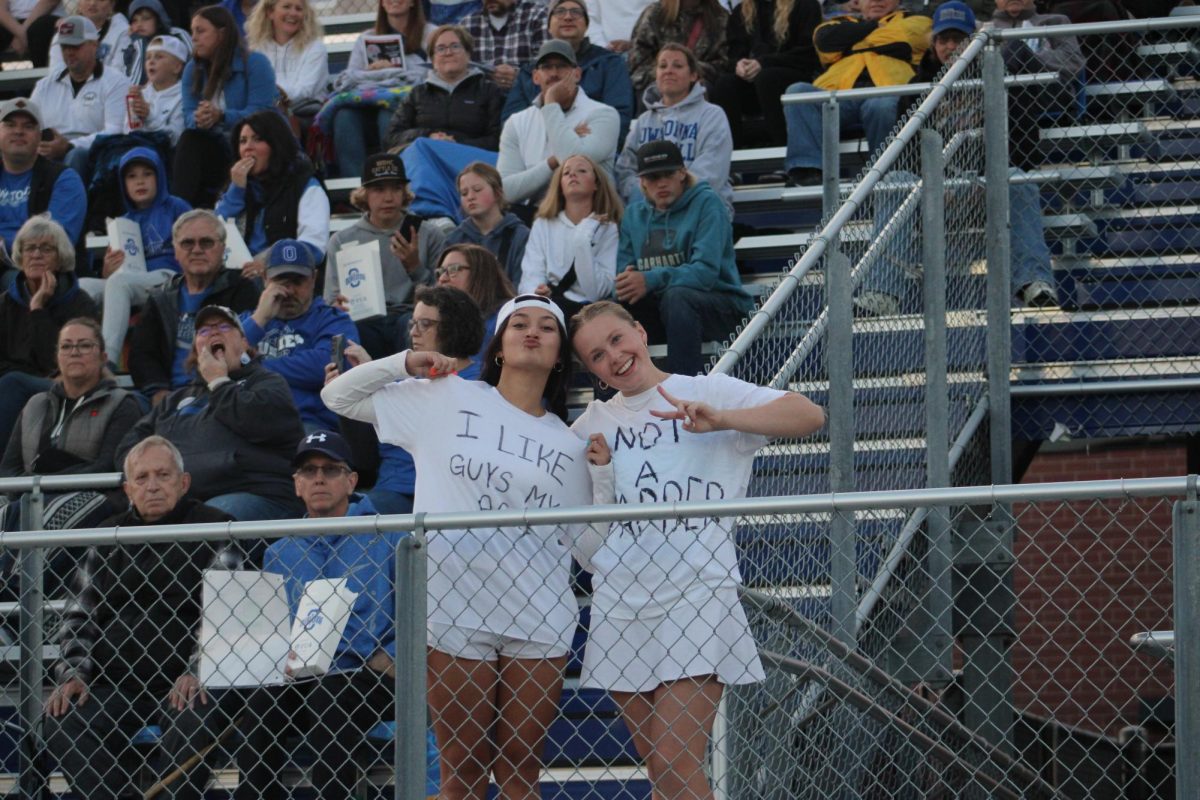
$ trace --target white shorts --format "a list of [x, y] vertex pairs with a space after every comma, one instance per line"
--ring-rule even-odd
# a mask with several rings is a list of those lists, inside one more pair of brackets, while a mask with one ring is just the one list
[[681, 602], [664, 615], [651, 618], [629, 620], [613, 619], [604, 615], [603, 610], [593, 607], [590, 629], [584, 655], [581, 682], [582, 687], [627, 692], [647, 692], [668, 681], [711, 674], [727, 685], [754, 683], [765, 678], [755, 642], [735, 590], [722, 588], [701, 604]]
[[427, 622], [427, 645], [433, 649], [454, 657], [482, 661], [496, 661], [502, 657], [512, 659], [549, 659], [564, 656], [570, 650], [559, 644], [547, 644], [502, 635], [491, 632], [431, 622]]

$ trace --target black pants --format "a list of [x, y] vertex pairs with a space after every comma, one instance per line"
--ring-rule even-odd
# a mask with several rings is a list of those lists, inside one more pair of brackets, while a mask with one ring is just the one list
[[229, 169], [232, 163], [231, 147], [226, 137], [213, 131], [197, 129], [187, 129], [181, 135], [175, 150], [172, 193], [186, 200], [195, 208], [213, 208], [221, 190], [229, 180]]
[[[240, 779], [234, 797], [238, 800], [283, 800], [289, 793], [279, 778], [290, 757], [288, 738], [298, 735], [315, 755], [311, 773], [312, 785], [319, 798], [350, 798], [360, 773], [352, 754], [375, 724], [393, 717], [393, 679], [368, 668], [349, 673], [336, 673], [317, 679], [252, 690], [229, 690], [210, 698], [210, 704], [177, 714], [164, 740], [164, 749], [181, 763], [223, 731], [234, 721], [245, 736], [236, 756]], [[202, 763], [164, 794], [169, 797], [200, 800], [210, 775], [210, 765]]]
[[[47, 13], [32, 22], [27, 30], [28, 55], [34, 67], [48, 67], [49, 49], [60, 17]], [[11, 45], [13, 38], [12, 33], [4, 28], [0, 27], [0, 52], [7, 50]]]
[[763, 142], [748, 141], [749, 133], [743, 123], [746, 115], [761, 114], [764, 120], [763, 127], [769, 146], [782, 146], [786, 144], [786, 124], [780, 98], [792, 83], [811, 80], [812, 76], [803, 70], [786, 67], [764, 67], [750, 84], [730, 72], [719, 76], [708, 89], [708, 100], [724, 109], [728, 119], [735, 147], [740, 148], [763, 144]]
[[[142, 727], [160, 721], [167, 689], [157, 692], [146, 689], [96, 684], [89, 687], [89, 698], [82, 704], [77, 702], [61, 717], [44, 716], [43, 735], [49, 753], [56, 757], [75, 795], [90, 800], [110, 800], [131, 789], [139, 769], [145, 764], [130, 742]], [[162, 765], [154, 765], [156, 773], [161, 775]]]

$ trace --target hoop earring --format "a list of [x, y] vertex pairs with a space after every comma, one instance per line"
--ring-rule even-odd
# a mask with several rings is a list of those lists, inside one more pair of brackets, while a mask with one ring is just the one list
[[502, 367], [504, 363], [501, 355], [497, 354], [494, 358], [494, 362], [498, 367]]
[[602, 380], [597, 379], [598, 381], [599, 388], [604, 391], [606, 391], [611, 387], [607, 383]]

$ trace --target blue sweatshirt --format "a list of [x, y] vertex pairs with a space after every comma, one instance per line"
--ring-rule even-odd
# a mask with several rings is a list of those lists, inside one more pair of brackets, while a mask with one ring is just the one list
[[330, 362], [332, 354], [332, 337], [340, 333], [349, 341], [358, 341], [357, 329], [348, 314], [325, 304], [322, 298], [316, 296], [307, 312], [293, 320], [272, 319], [264, 329], [255, 322], [249, 310], [240, 315], [247, 340], [263, 357], [262, 366], [284, 377], [291, 391], [293, 399], [304, 423], [336, 430], [338, 423], [336, 415], [326, 407], [320, 398], [320, 391], [324, 384], [324, 366]]
[[[175, 257], [172, 236], [172, 227], [177, 218], [192, 208], [186, 201], [170, 194], [165, 168], [156, 152], [152, 148], [138, 147], [127, 152], [120, 160], [118, 173], [122, 196], [127, 212], [124, 216], [139, 224], [148, 271], [167, 269], [177, 273], [182, 270]], [[139, 210], [130, 199], [125, 187], [124, 175], [126, 166], [136, 160], [151, 162], [156, 172], [157, 178], [157, 193], [151, 205]]]
[[447, 247], [457, 244], [475, 244], [483, 247], [496, 256], [509, 279], [515, 288], [521, 281], [523, 256], [530, 232], [529, 228], [513, 212], [506, 212], [496, 227], [486, 234], [482, 233], [473, 219], [467, 218], [446, 236], [445, 243]]
[[749, 309], [752, 299], [742, 286], [736, 265], [731, 226], [723, 203], [708, 182], [698, 182], [687, 190], [666, 210], [658, 211], [643, 197], [629, 205], [621, 221], [617, 266], [618, 274], [631, 264], [644, 273], [648, 292], [658, 294], [670, 286], [734, 294], [743, 308]]
[[[264, 570], [284, 576], [289, 605], [295, 616], [306, 583], [321, 578], [348, 577], [347, 588], [357, 593], [334, 659], [333, 672], [360, 669], [376, 651], [382, 649], [395, 659], [394, 592], [394, 568], [395, 550], [403, 534], [391, 532], [281, 538], [272, 543], [264, 554]], [[374, 516], [377, 512], [365, 495], [353, 494], [346, 516]]]
[[[244, 59], [241, 53], [234, 54], [229, 76], [222, 88], [224, 107], [223, 118], [215, 130], [220, 132], [229, 131], [243, 118], [255, 112], [274, 108], [278, 97], [274, 68], [268, 58], [261, 53], [251, 51]], [[196, 128], [194, 113], [203, 97], [192, 92], [194, 69], [208, 70], [208, 63], [198, 63], [194, 58], [185, 65], [182, 77], [182, 105], [186, 127], [190, 129]]]
[[[83, 228], [87, 207], [87, 196], [82, 180], [74, 169], [66, 168], [59, 175], [54, 183], [47, 210], [53, 220], [62, 226], [71, 242], [78, 243]], [[32, 168], [22, 173], [8, 173], [0, 164], [0, 235], [11, 257], [16, 233], [31, 215], [28, 204], [33, 174]]]

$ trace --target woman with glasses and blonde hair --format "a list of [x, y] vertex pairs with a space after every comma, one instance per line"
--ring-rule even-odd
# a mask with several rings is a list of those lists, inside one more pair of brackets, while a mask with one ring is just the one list
[[615, 188], [605, 172], [587, 155], [578, 154], [568, 157], [555, 171], [550, 182], [551, 189], [540, 204], [523, 258], [519, 291], [551, 297], [570, 317], [586, 304], [611, 297], [615, 284], [619, 229], [623, 206]]
[[[112, 469], [114, 454], [123, 435], [143, 414], [136, 395], [118, 387], [105, 365], [107, 360], [100, 325], [89, 316], [69, 319], [58, 332], [56, 356], [57, 374], [48, 389], [31, 397], [20, 414], [0, 461], [0, 477], [108, 472]], [[47, 530], [89, 526], [118, 511], [104, 492], [82, 491], [49, 496], [45, 502], [44, 519]], [[67, 578], [62, 565], [56, 563], [51, 572], [61, 579]], [[13, 530], [11, 517], [2, 529]]]
[[18, 416], [30, 397], [50, 388], [50, 376], [56, 367], [56, 343], [59, 330], [66, 321], [78, 317], [98, 317], [97, 306], [73, 274], [75, 251], [64, 229], [47, 215], [37, 215], [26, 221], [14, 236], [12, 257], [20, 272], [0, 300], [0, 441], [8, 441]]

